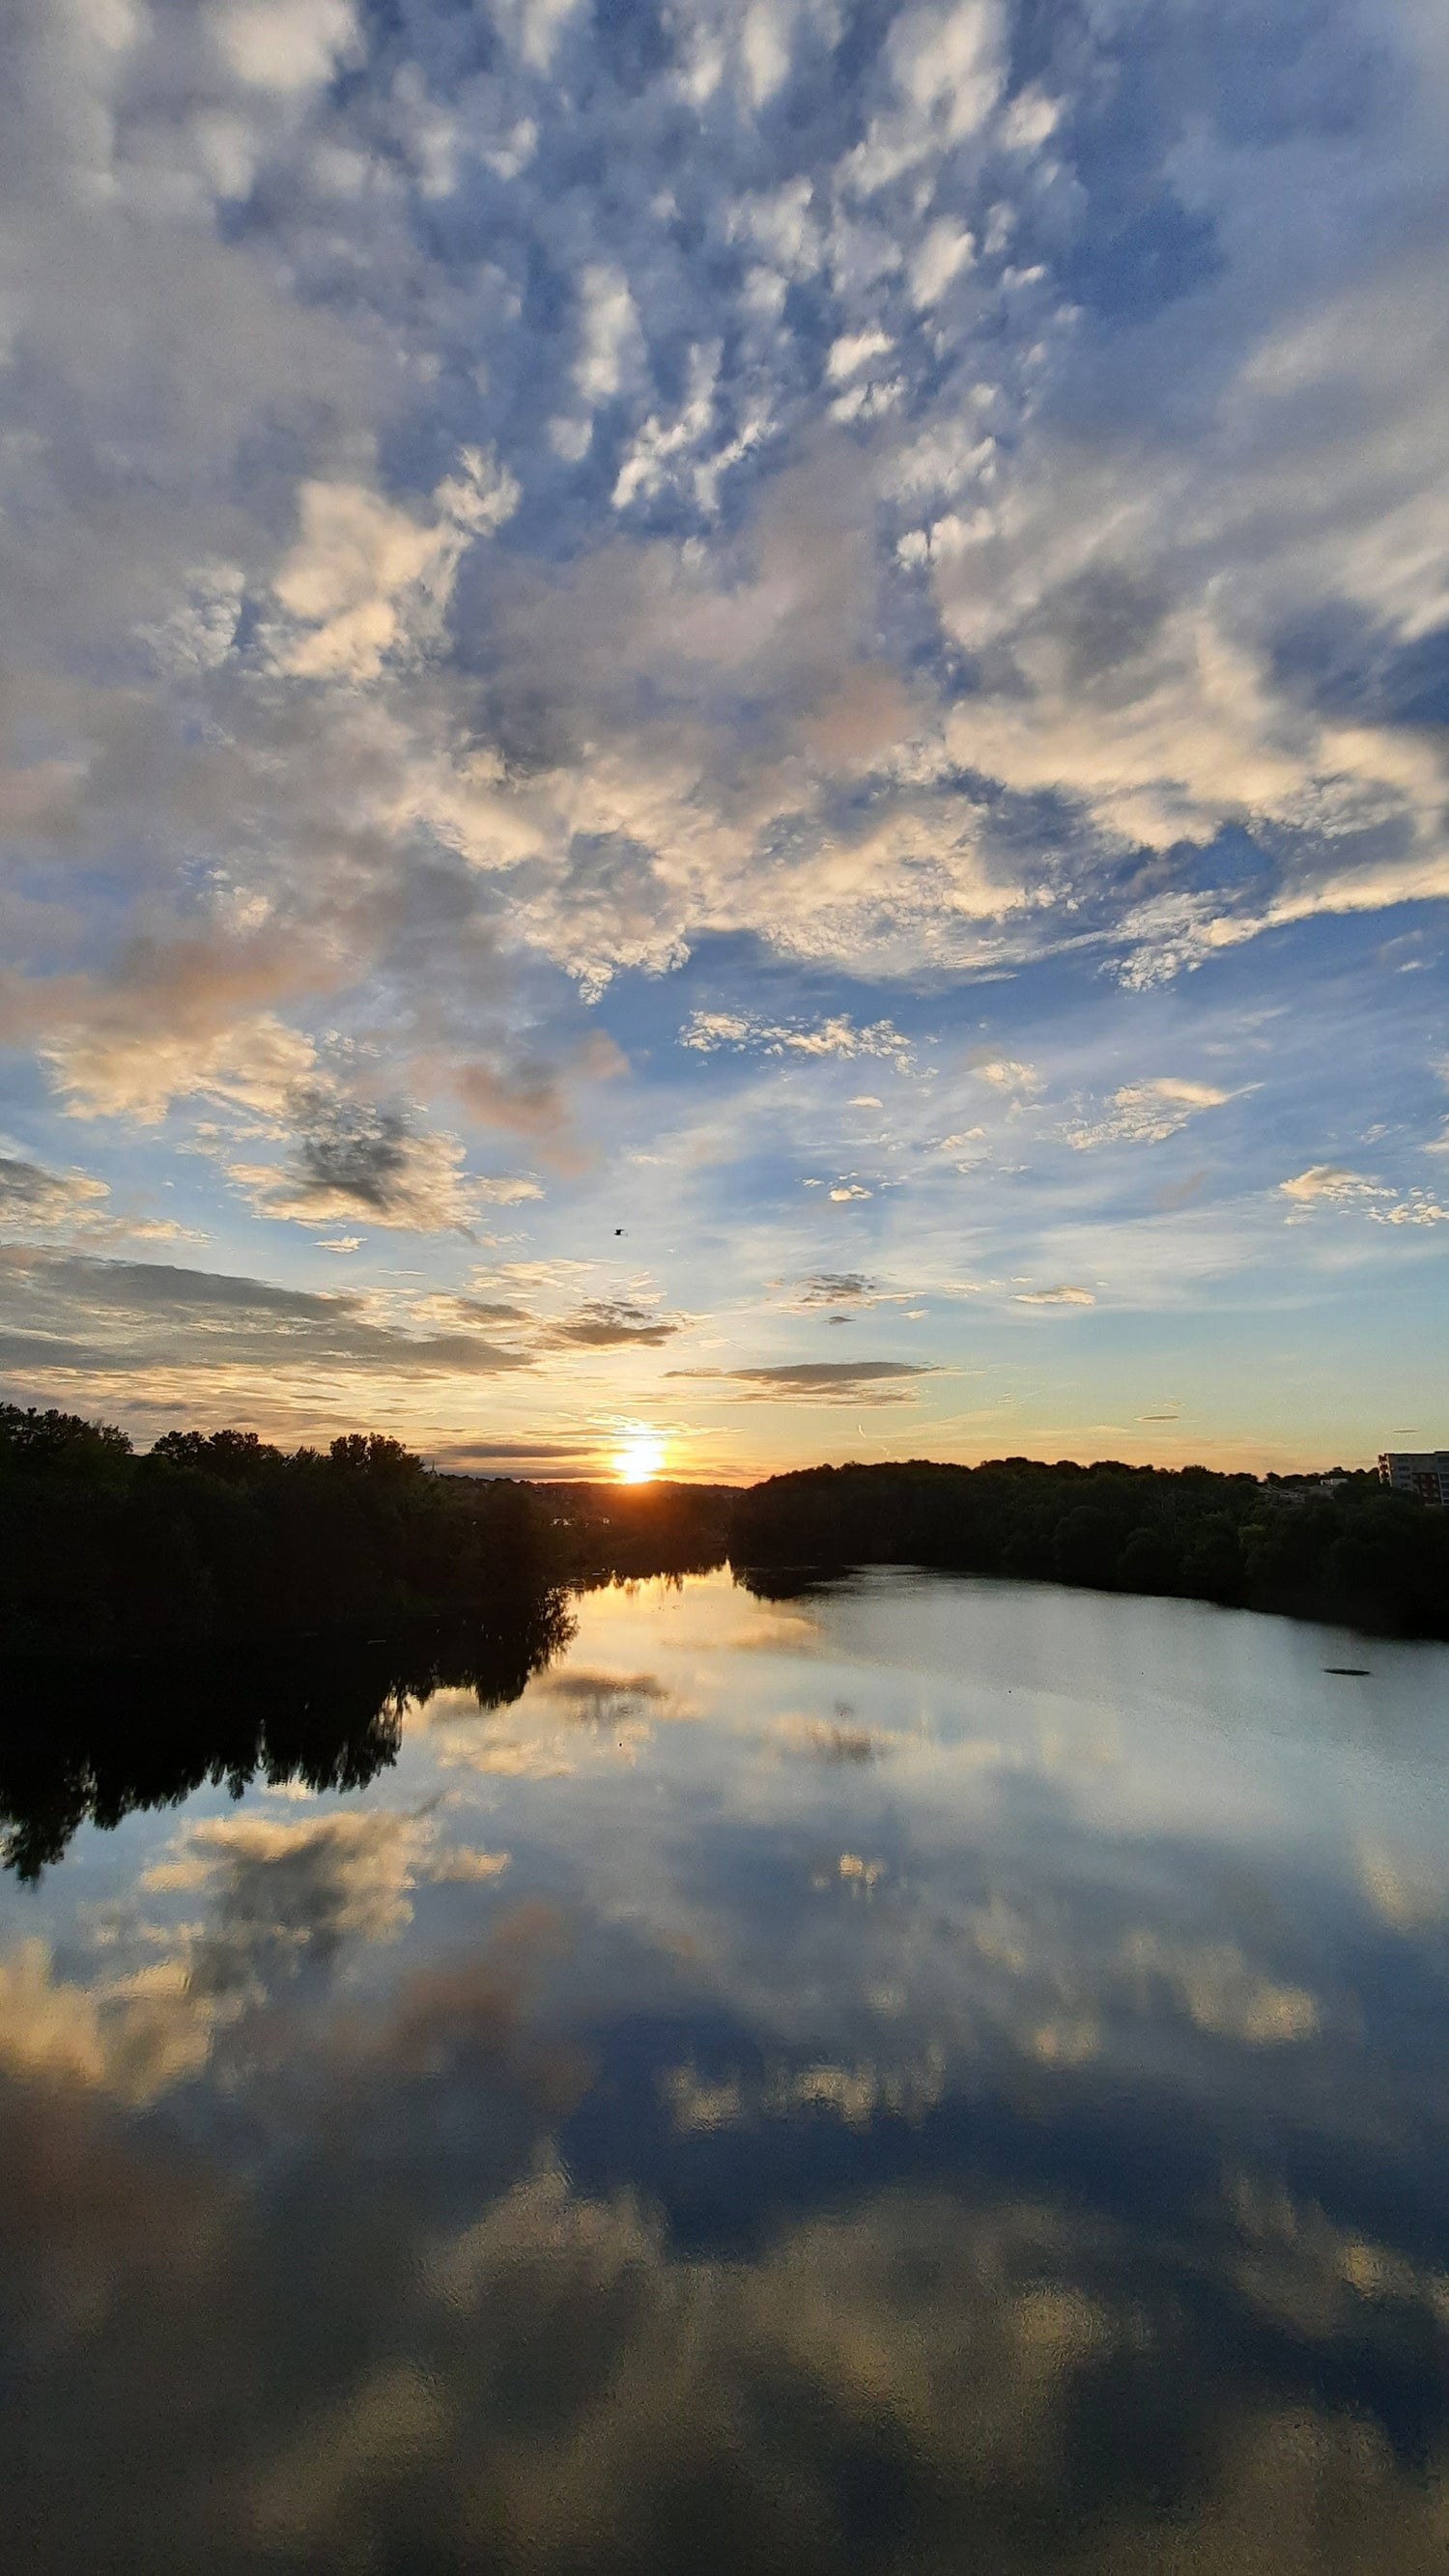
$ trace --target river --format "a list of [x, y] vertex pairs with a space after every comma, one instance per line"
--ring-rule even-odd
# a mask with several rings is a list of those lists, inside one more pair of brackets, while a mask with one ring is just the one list
[[35, 1877], [0, 1885], [0, 2446], [12, 2565], [52, 2576], [275, 2569], [860, 2576], [1108, 2576], [1444, 2576], [1449, 2532], [1449, 1652], [1210, 1607], [886, 1570], [768, 1600], [719, 1575], [586, 1593], [521, 1695], [487, 1707], [463, 1684], [398, 1695], [368, 1761], [201, 1782], [161, 1806], [105, 1797], [79, 1755]]

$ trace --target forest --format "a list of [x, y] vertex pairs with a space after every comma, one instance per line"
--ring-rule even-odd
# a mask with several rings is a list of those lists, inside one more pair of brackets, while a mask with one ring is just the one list
[[173, 1432], [139, 1455], [123, 1431], [70, 1414], [0, 1405], [0, 1633], [10, 1651], [155, 1652], [205, 1639], [314, 1634], [364, 1622], [374, 1629], [466, 1610], [555, 1581], [694, 1570], [726, 1555], [728, 1520], [722, 1488], [548, 1487], [437, 1474], [395, 1440], [375, 1433], [339, 1436], [325, 1453], [306, 1447], [287, 1454], [247, 1431]]
[[171, 1432], [140, 1454], [122, 1431], [66, 1413], [0, 1406], [0, 1632], [11, 1655], [160, 1656], [215, 1641], [293, 1640], [362, 1629], [368, 1636], [529, 1600], [552, 1586], [704, 1569], [728, 1561], [760, 1587], [861, 1563], [901, 1563], [1327, 1617], [1407, 1635], [1449, 1637], [1449, 1514], [1383, 1488], [1372, 1473], [1264, 1480], [1209, 1471], [1007, 1459], [970, 1467], [927, 1462], [810, 1468], [739, 1489], [682, 1485], [534, 1484], [439, 1474], [390, 1437], [356, 1432], [287, 1454], [246, 1431]]
[[1171, 1471], [1111, 1462], [1045, 1464], [1017, 1457], [968, 1467], [927, 1462], [813, 1468], [773, 1478], [736, 1496], [730, 1541], [734, 1562], [759, 1570], [751, 1579], [778, 1589], [790, 1569], [832, 1568], [861, 1563], [896, 1563], [1142, 1594], [1175, 1595], [1340, 1622], [1407, 1636], [1449, 1638], [1449, 1513], [1386, 1489], [1373, 1472], [1265, 1479], [1190, 1466]]

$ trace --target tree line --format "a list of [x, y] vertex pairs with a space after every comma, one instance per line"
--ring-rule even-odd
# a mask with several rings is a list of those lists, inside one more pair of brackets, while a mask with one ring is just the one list
[[541, 1576], [539, 1515], [526, 1487], [440, 1479], [399, 1443], [381, 1435], [348, 1434], [324, 1452], [305, 1447], [289, 1454], [240, 1431], [171, 1432], [139, 1456], [123, 1432], [67, 1414], [0, 1406], [0, 1625], [11, 1648], [126, 1653], [232, 1635], [291, 1634], [363, 1621], [375, 1626], [463, 1608]]
[[372, 1634], [537, 1598], [547, 1587], [697, 1570], [729, 1560], [767, 1580], [787, 1569], [895, 1562], [1292, 1612], [1431, 1637], [1449, 1636], [1449, 1514], [1384, 1489], [1372, 1474], [1348, 1474], [1329, 1491], [1312, 1478], [1259, 1480], [1191, 1466], [1180, 1470], [1007, 1458], [972, 1468], [925, 1461], [806, 1469], [745, 1488], [528, 1483], [437, 1474], [396, 1440], [359, 1433], [288, 1453], [241, 1431], [172, 1432], [139, 1455], [123, 1431], [70, 1414], [0, 1405], [0, 1633], [12, 1654], [157, 1655], [220, 1640], [260, 1641], [363, 1628]]
[[1372, 1472], [1345, 1474], [1329, 1488], [1313, 1477], [1258, 1479], [1191, 1466], [1173, 1471], [1108, 1462], [1045, 1464], [1016, 1457], [972, 1467], [927, 1462], [813, 1468], [772, 1478], [736, 1497], [730, 1543], [735, 1562], [769, 1572], [870, 1562], [899, 1563], [1142, 1594], [1172, 1595], [1327, 1619], [1413, 1636], [1449, 1638], [1449, 1513], [1387, 1490]]

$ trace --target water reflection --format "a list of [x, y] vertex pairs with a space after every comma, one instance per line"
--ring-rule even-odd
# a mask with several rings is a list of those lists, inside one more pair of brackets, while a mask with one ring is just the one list
[[397, 1757], [404, 1707], [446, 1688], [464, 1693], [479, 1707], [497, 1707], [520, 1697], [532, 1675], [566, 1643], [573, 1626], [563, 1594], [549, 1590], [499, 1607], [489, 1620], [368, 1640], [323, 1638], [253, 1660], [208, 1651], [146, 1669], [133, 1664], [11, 1668], [0, 1754], [0, 1862], [27, 1880], [61, 1857], [82, 1822], [111, 1828], [134, 1810], [178, 1803], [206, 1783], [225, 1784], [237, 1798], [254, 1782], [296, 1783], [318, 1792], [357, 1790]]
[[431, 1690], [394, 1694], [389, 1759], [353, 1787], [264, 1762], [239, 1804], [210, 1764], [178, 1809], [77, 1830], [65, 1864], [0, 1899], [0, 2299], [11, 2366], [0, 2407], [0, 2463], [27, 2567], [242, 2569], [842, 2570], [1441, 2576], [1449, 2539], [1445, 1759], [1445, 1649], [1374, 1646], [1367, 1681], [1325, 1677], [1351, 1639], [1197, 1608], [891, 1576], [767, 1603], [721, 1580], [591, 1595], [514, 1695], [441, 1667]]

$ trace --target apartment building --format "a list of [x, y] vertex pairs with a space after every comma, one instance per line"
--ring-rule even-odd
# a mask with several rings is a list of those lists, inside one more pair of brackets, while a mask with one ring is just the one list
[[1379, 1456], [1378, 1467], [1381, 1480], [1395, 1490], [1418, 1494], [1421, 1499], [1440, 1507], [1449, 1507], [1449, 1450], [1429, 1453], [1384, 1453]]

